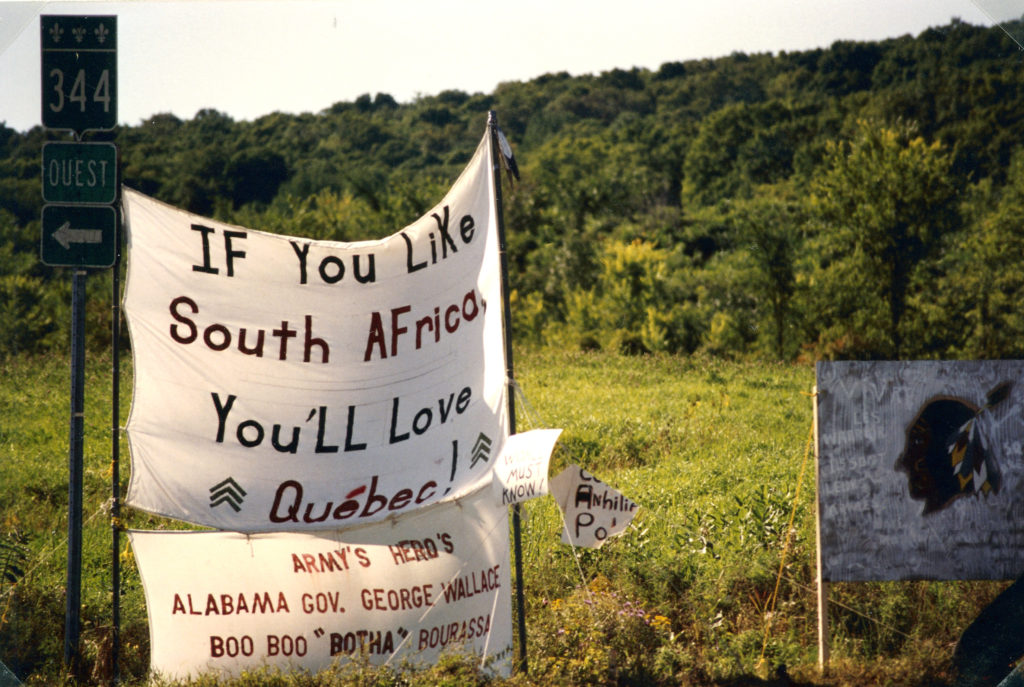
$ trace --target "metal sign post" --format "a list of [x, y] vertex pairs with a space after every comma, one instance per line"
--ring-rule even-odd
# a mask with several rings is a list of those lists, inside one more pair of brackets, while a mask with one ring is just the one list
[[45, 129], [72, 131], [77, 142], [58, 142], [43, 144], [42, 195], [45, 204], [42, 211], [41, 261], [50, 266], [72, 267], [71, 360], [71, 384], [68, 503], [68, 534], [64, 661], [75, 676], [81, 671], [79, 647], [81, 598], [85, 332], [86, 268], [108, 268], [116, 262], [118, 216], [114, 205], [117, 195], [117, 150], [113, 144], [80, 143], [83, 132], [114, 129], [117, 122], [117, 16], [42, 15], [40, 21], [42, 96], [42, 122]]
[[85, 286], [86, 274], [84, 270], [75, 270], [72, 277], [71, 356], [71, 392], [69, 460], [67, 573], [64, 651], [65, 665], [71, 668], [74, 674], [78, 674], [79, 654], [78, 649], [80, 626], [81, 586], [83, 469], [84, 413], [84, 360]]

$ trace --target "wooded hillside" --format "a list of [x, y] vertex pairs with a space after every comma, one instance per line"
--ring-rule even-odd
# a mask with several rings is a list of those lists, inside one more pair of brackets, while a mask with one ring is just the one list
[[[618, 69], [596, 75], [549, 74], [527, 82], [502, 83], [490, 95], [448, 91], [401, 105], [387, 94], [365, 95], [314, 114], [269, 114], [254, 121], [237, 121], [215, 110], [201, 110], [189, 121], [164, 113], [103, 136], [119, 145], [123, 183], [174, 205], [248, 227], [317, 238], [348, 240], [385, 236], [405, 226], [440, 199], [484, 134], [487, 110], [494, 110], [517, 155], [523, 180], [505, 190], [515, 334], [519, 344], [767, 358], [987, 358], [1024, 356], [1024, 234], [1024, 73], [1020, 48], [999, 28], [980, 28], [957, 22], [883, 42], [837, 42], [828, 49], [667, 63], [656, 70]], [[40, 128], [20, 133], [0, 125], [0, 355], [65, 347], [69, 288], [65, 272], [39, 263], [40, 159], [43, 141], [57, 139]], [[108, 334], [109, 274], [90, 280], [90, 335], [96, 345]]]

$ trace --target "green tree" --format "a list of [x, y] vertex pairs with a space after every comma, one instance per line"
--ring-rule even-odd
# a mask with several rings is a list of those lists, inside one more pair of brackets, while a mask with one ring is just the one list
[[225, 166], [224, 172], [235, 208], [250, 202], [269, 203], [277, 193], [279, 186], [287, 179], [288, 170], [283, 156], [267, 148], [256, 148], [240, 151], [231, 157]]
[[1024, 315], [1019, 308], [1024, 296], [1024, 275], [1019, 262], [1024, 254], [1024, 235], [1020, 232], [1024, 222], [1024, 149], [1018, 147], [1009, 170], [1007, 183], [999, 188], [985, 182], [976, 190], [968, 204], [966, 228], [951, 238], [940, 263], [938, 272], [941, 276], [935, 285], [940, 294], [927, 314], [933, 338], [948, 342], [950, 351], [942, 351], [952, 356], [987, 359], [1024, 357]]
[[[692, 304], [685, 299], [680, 283], [674, 278], [671, 252], [639, 239], [627, 243], [617, 240], [605, 241], [600, 261], [601, 272], [593, 288], [571, 288], [565, 294], [565, 316], [562, 322], [546, 322], [544, 337], [549, 344], [583, 348], [601, 348], [627, 354], [658, 352], [693, 352], [699, 341], [697, 317]], [[536, 307], [536, 303], [523, 299], [525, 305]]]
[[602, 273], [599, 283], [599, 310], [604, 331], [611, 334], [611, 347], [623, 352], [648, 352], [668, 349], [667, 335], [661, 315], [668, 312], [671, 306], [666, 289], [667, 279], [666, 252], [642, 241], [635, 241], [629, 244], [612, 241], [607, 244], [602, 259]]
[[633, 175], [635, 170], [612, 165], [613, 155], [620, 151], [604, 136], [583, 134], [576, 136], [568, 136], [550, 141], [534, 154], [526, 171], [537, 180], [543, 192], [545, 205], [558, 215], [565, 231], [583, 234], [587, 220], [611, 211], [623, 211], [634, 197], [630, 193], [632, 187], [627, 185], [622, 175]]
[[[830, 338], [861, 339], [849, 355], [899, 358], [904, 351], [902, 322], [907, 309], [909, 290], [914, 273], [937, 245], [940, 238], [959, 224], [955, 187], [950, 176], [950, 156], [939, 143], [928, 143], [918, 135], [914, 126], [900, 121], [890, 127], [859, 119], [853, 139], [830, 144], [824, 170], [814, 179], [811, 212], [820, 223], [817, 245], [821, 267], [815, 284], [821, 299], [830, 300], [835, 305], [823, 309], [828, 318], [824, 334]], [[859, 310], [853, 318], [843, 319]]]
[[781, 180], [788, 176], [792, 168], [792, 157], [797, 139], [796, 132], [788, 125], [793, 116], [790, 109], [778, 101], [754, 104], [738, 103], [728, 105], [703, 119], [698, 132], [687, 151], [684, 168], [683, 196], [693, 202], [707, 204], [738, 195], [749, 196], [756, 185]]
[[739, 203], [735, 211], [737, 245], [744, 249], [749, 258], [750, 272], [749, 290], [758, 306], [760, 316], [770, 324], [771, 349], [778, 360], [787, 358], [786, 334], [792, 327], [792, 320], [795, 316], [793, 301], [797, 285], [797, 264], [801, 247], [801, 228], [805, 221], [803, 207], [794, 199], [775, 187], [762, 188], [751, 200]]

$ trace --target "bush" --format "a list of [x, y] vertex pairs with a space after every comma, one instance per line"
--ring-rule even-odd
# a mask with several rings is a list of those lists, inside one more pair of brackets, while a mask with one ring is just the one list
[[29, 352], [35, 353], [57, 345], [61, 332], [58, 323], [59, 304], [54, 296], [54, 289], [36, 277], [15, 274], [0, 276], [0, 343], [0, 357]]
[[550, 601], [536, 619], [532, 638], [534, 655], [539, 656], [530, 667], [534, 679], [540, 679], [544, 684], [597, 685], [633, 685], [656, 684], [657, 662], [664, 662], [675, 636], [667, 616], [650, 612], [639, 602], [623, 594], [604, 576], [598, 576], [589, 585], [577, 587], [568, 597]]

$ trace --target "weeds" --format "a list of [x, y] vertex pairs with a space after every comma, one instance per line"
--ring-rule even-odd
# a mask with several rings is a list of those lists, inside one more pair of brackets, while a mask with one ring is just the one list
[[658, 684], [656, 676], [673, 651], [676, 637], [668, 617], [648, 610], [641, 601], [622, 595], [605, 576], [598, 576], [588, 584], [572, 590], [568, 596], [543, 602], [543, 611], [536, 614], [534, 625], [536, 632], [533, 677], [546, 684], [575, 685]]
[[26, 536], [15, 530], [0, 538], [0, 594], [7, 587], [17, 584], [23, 575], [28, 555], [27, 540]]
[[[149, 637], [142, 589], [130, 550], [122, 550], [121, 674], [126, 685], [217, 687], [281, 686], [556, 685], [695, 685], [786, 684], [786, 674], [805, 684], [948, 684], [948, 662], [959, 633], [1005, 584], [968, 582], [833, 584], [831, 612], [833, 667], [829, 678], [817, 675], [813, 487], [795, 493], [811, 423], [810, 367], [738, 363], [659, 356], [625, 357], [544, 350], [517, 352], [517, 378], [527, 397], [518, 404], [521, 432], [535, 427], [564, 427], [550, 474], [576, 462], [641, 505], [630, 529], [598, 550], [574, 550], [558, 543], [563, 522], [551, 498], [527, 502], [523, 522], [529, 673], [502, 680], [488, 676], [473, 659], [452, 654], [429, 669], [373, 668], [356, 660], [316, 676], [257, 671], [229, 681], [207, 676], [189, 682], [147, 681]], [[0, 363], [5, 382], [0, 390], [0, 520], [7, 535], [0, 538], [0, 659], [30, 685], [76, 684], [62, 670], [66, 486], [67, 366], [60, 360], [17, 358]], [[88, 365], [82, 650], [87, 684], [110, 683], [110, 524], [104, 507], [109, 496], [109, 383], [103, 360]], [[122, 519], [131, 528], [182, 528], [179, 524], [125, 508]], [[130, 364], [126, 361], [121, 395], [126, 413], [130, 390]]]

